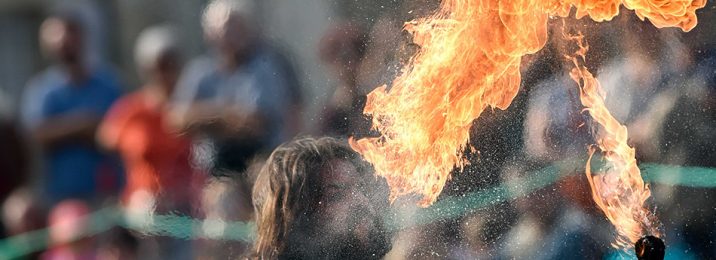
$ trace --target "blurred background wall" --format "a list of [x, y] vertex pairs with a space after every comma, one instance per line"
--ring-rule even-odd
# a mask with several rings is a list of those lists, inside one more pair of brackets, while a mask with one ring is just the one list
[[44, 14], [42, 1], [37, 0], [22, 1], [2, 0], [0, 3], [0, 33], [3, 37], [0, 41], [0, 92], [4, 92], [6, 95], [0, 94], [1, 109], [6, 110], [4, 113], [9, 113], [6, 109], [14, 109], [18, 102], [16, 102], [21, 93], [23, 86], [30, 76], [40, 69], [42, 63], [38, 49], [37, 30]]

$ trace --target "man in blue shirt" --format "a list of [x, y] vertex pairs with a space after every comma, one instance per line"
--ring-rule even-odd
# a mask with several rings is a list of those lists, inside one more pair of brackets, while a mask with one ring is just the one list
[[86, 60], [84, 45], [84, 32], [79, 17], [69, 13], [49, 17], [41, 26], [40, 35], [43, 46], [58, 65], [35, 77], [28, 85], [23, 102], [23, 122], [33, 138], [41, 148], [45, 165], [43, 177], [45, 197], [50, 204], [54, 204], [62, 200], [72, 198], [90, 201], [96, 199], [100, 193], [115, 192], [119, 182], [119, 169], [108, 156], [100, 152], [95, 145], [95, 130], [103, 115], [121, 92], [115, 76], [107, 70], [91, 68]]
[[295, 74], [286, 59], [262, 40], [258, 32], [254, 15], [255, 9], [251, 1], [241, 0], [215, 0], [210, 3], [204, 12], [202, 23], [205, 35], [216, 54], [194, 60], [187, 68], [179, 81], [175, 100], [178, 108], [174, 111], [174, 121], [197, 136], [202, 136], [212, 149], [211, 154], [198, 156], [210, 159], [201, 163], [215, 172], [243, 172], [246, 168], [248, 159], [258, 152], [270, 150], [288, 138], [297, 127], [293, 125], [298, 117], [299, 90]]

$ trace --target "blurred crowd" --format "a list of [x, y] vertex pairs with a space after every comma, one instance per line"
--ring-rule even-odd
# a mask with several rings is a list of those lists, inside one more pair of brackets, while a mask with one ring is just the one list
[[[582, 168], [562, 169], [566, 178], [515, 200], [472, 211], [465, 216], [378, 234], [380, 214], [389, 207], [381, 181], [371, 177], [370, 170], [344, 143], [348, 137], [376, 136], [362, 110], [371, 88], [390, 83], [415, 50], [401, 23], [431, 13], [436, 1], [405, 1], [396, 13], [381, 14], [369, 26], [346, 19], [333, 21], [315, 49], [304, 51], [316, 53], [333, 85], [326, 101], [305, 96], [301, 72], [286, 51], [264, 36], [253, 0], [213, 0], [198, 12], [208, 50], [200, 57], [188, 57], [181, 51], [180, 28], [168, 23], [149, 26], [137, 37], [133, 55], [141, 85], [128, 87], [110, 62], [88, 55], [86, 20], [73, 9], [61, 9], [47, 16], [38, 29], [41, 49], [51, 64], [27, 81], [17, 114], [0, 114], [0, 199], [2, 206], [0, 237], [9, 237], [49, 226], [49, 248], [27, 258], [56, 259], [226, 259], [254, 253], [254, 257], [309, 258], [327, 254], [323, 251], [280, 250], [302, 248], [343, 248], [336, 241], [348, 241], [347, 254], [331, 256], [350, 259], [370, 251], [368, 258], [411, 259], [561, 259], [570, 258], [607, 259], [621, 256], [610, 245], [616, 233], [594, 203]], [[716, 167], [716, 52], [673, 30], [660, 30], [627, 14], [609, 23], [574, 22], [573, 27], [586, 33], [591, 46], [586, 63], [602, 83], [610, 111], [627, 127], [639, 161], [688, 166]], [[558, 37], [564, 28], [555, 20], [550, 41], [543, 51], [524, 58], [522, 90], [508, 111], [489, 111], [474, 122], [470, 141], [475, 150], [467, 155], [470, 165], [449, 182], [442, 197], [459, 196], [503, 183], [517, 189], [531, 171], [585, 154], [594, 137], [585, 125], [589, 116], [581, 111], [576, 83], [568, 77], [569, 64], [563, 58], [571, 43]], [[711, 202], [716, 190], [653, 184], [653, 204], [663, 222], [670, 259], [704, 259], [716, 256], [716, 212]], [[117, 204], [127, 213], [173, 214], [208, 220], [258, 222], [258, 244], [215, 239], [187, 240], [147, 235], [118, 227], [87, 237], [88, 213]], [[370, 225], [349, 227], [356, 237], [343, 238], [339, 226], [363, 214]], [[324, 201], [303, 190], [315, 186], [336, 199]], [[336, 139], [303, 139], [281, 146], [285, 142], [304, 135], [329, 136]], [[318, 113], [308, 114], [309, 102], [320, 102]], [[357, 172], [359, 177], [339, 175], [334, 172]], [[291, 233], [286, 225], [290, 221], [297, 223]], [[344, 218], [321, 215], [345, 214]]]

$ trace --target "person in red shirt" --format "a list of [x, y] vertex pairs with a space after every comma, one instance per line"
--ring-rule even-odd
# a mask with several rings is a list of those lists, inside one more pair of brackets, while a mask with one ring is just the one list
[[120, 154], [127, 170], [127, 182], [122, 197], [123, 205], [129, 208], [153, 208], [171, 210], [191, 209], [192, 202], [199, 199], [197, 195], [203, 183], [202, 175], [190, 165], [190, 139], [175, 132], [169, 121], [167, 106], [168, 100], [174, 89], [181, 67], [181, 61], [176, 40], [171, 28], [163, 26], [148, 28], [140, 36], [137, 42], [135, 57], [140, 74], [147, 82], [141, 89], [125, 96], [115, 103], [101, 125], [98, 135], [99, 142], [106, 148]]

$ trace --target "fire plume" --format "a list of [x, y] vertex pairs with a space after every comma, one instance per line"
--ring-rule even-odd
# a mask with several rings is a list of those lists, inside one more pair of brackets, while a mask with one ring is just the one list
[[390, 87], [382, 86], [370, 93], [364, 112], [373, 117], [373, 127], [381, 133], [381, 137], [351, 140], [351, 146], [373, 164], [378, 175], [385, 177], [391, 188], [391, 198], [409, 194], [423, 195], [419, 205], [428, 206], [436, 200], [454, 168], [460, 169], [467, 163], [462, 156], [467, 143], [472, 122], [488, 108], [506, 109], [517, 93], [521, 81], [520, 64], [523, 56], [537, 52], [545, 45], [548, 36], [547, 21], [554, 16], [567, 17], [574, 6], [577, 17], [588, 16], [597, 21], [608, 21], [618, 14], [621, 5], [634, 10], [640, 18], [649, 20], [657, 26], [676, 26], [688, 31], [696, 24], [695, 10], [706, 5], [704, 0], [444, 0], [438, 12], [432, 16], [407, 23], [404, 28], [412, 34], [414, 42], [421, 47]]
[[598, 148], [607, 164], [599, 174], [593, 174], [591, 164], [592, 156], [596, 150], [594, 146], [589, 148], [590, 155], [586, 167], [586, 173], [592, 192], [592, 196], [596, 204], [614, 225], [618, 235], [613, 245], [618, 248], [630, 248], [637, 240], [646, 235], [661, 237], [659, 229], [660, 225], [653, 214], [645, 206], [646, 201], [650, 196], [650, 190], [648, 185], [644, 183], [635, 158], [635, 149], [629, 146], [627, 142], [628, 135], [626, 126], [620, 124], [610, 113], [605, 104], [605, 94], [599, 82], [587, 69], [584, 65], [586, 52], [588, 48], [583, 42], [583, 35], [565, 36], [578, 43], [579, 49], [574, 57], [567, 56], [573, 62], [575, 67], [570, 72], [571, 77], [579, 86], [580, 101], [594, 121], [594, 133]]

